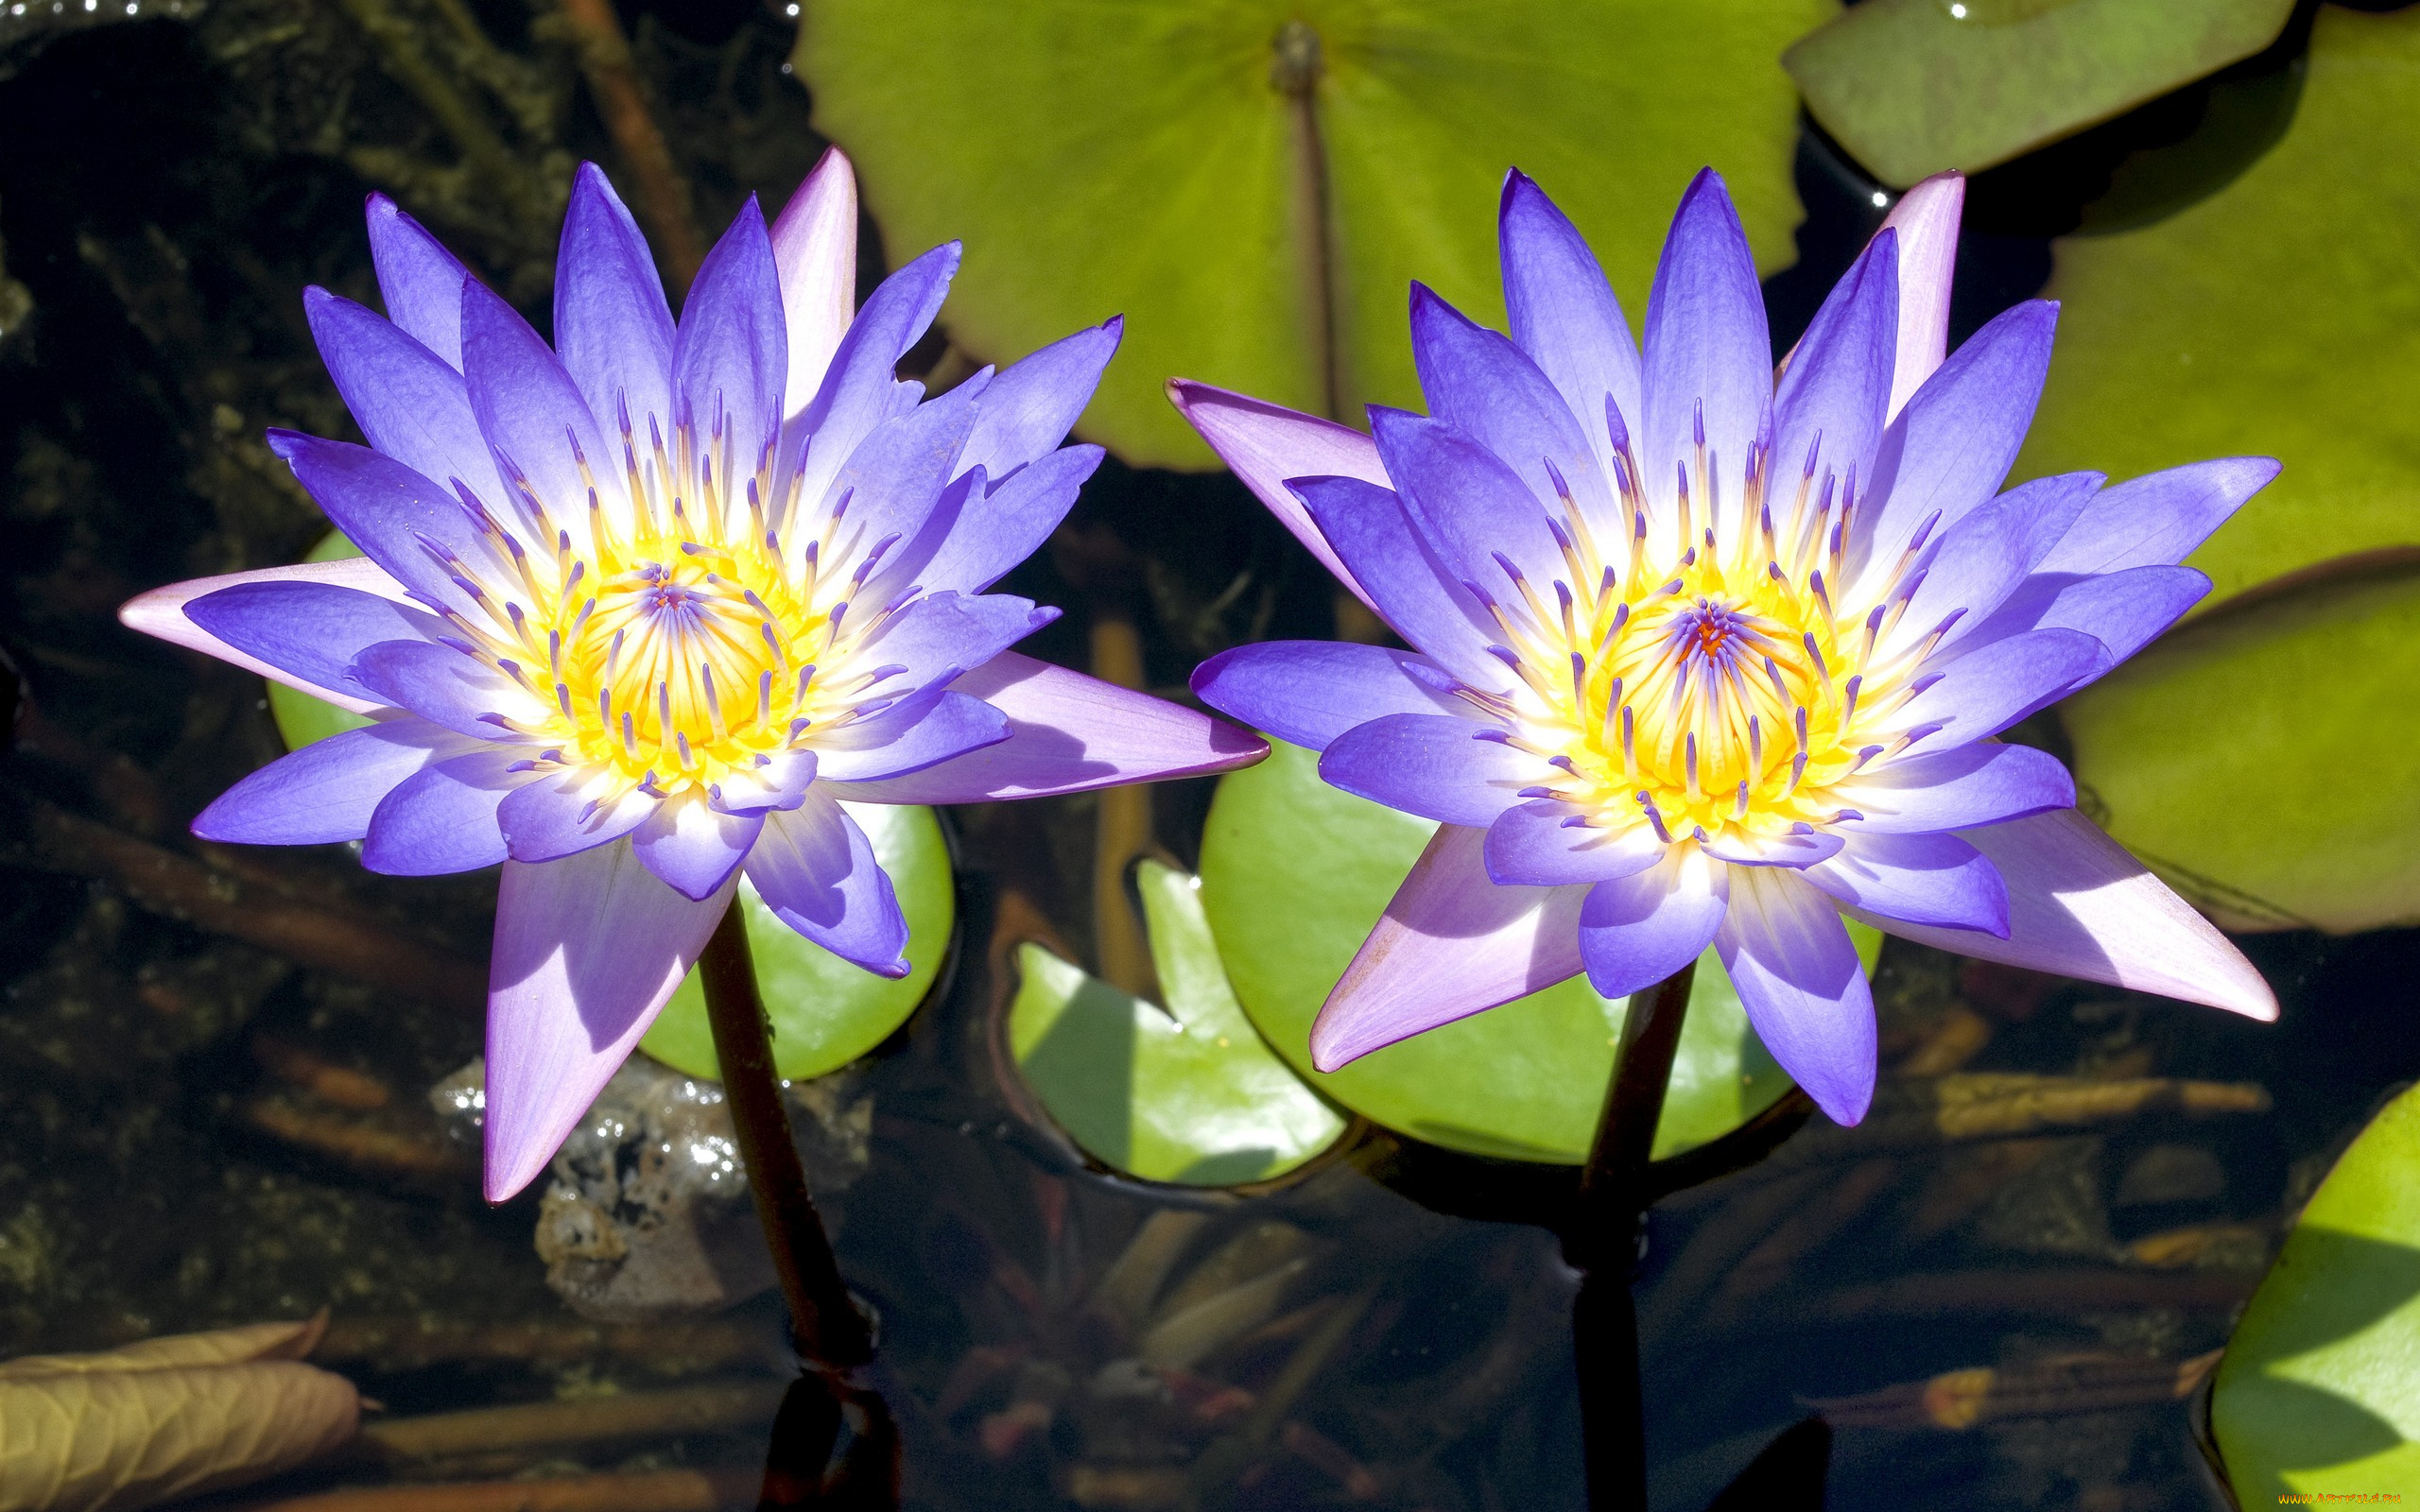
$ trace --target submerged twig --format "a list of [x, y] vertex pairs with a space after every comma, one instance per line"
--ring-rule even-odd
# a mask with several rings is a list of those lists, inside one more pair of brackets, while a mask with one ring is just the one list
[[475, 1482], [430, 1483], [351, 1488], [239, 1504], [224, 1512], [714, 1512], [754, 1504], [762, 1477], [753, 1468], [734, 1468]]
[[650, 111], [629, 42], [611, 0], [560, 0], [561, 11], [594, 101], [630, 175], [636, 213], [663, 251], [676, 296], [687, 289], [702, 263], [705, 242], [696, 218], [692, 189], [674, 161], [667, 141]]
[[393, 991], [459, 1005], [478, 1004], [486, 994], [486, 971], [474, 963], [448, 957], [381, 926], [283, 896], [38, 799], [26, 803], [27, 844], [1, 861], [109, 883], [147, 909], [286, 956], [301, 964], [335, 971]]
[[313, 1355], [321, 1360], [369, 1363], [382, 1370], [418, 1369], [433, 1364], [499, 1361], [557, 1365], [608, 1358], [637, 1363], [665, 1374], [682, 1374], [717, 1366], [774, 1365], [781, 1349], [769, 1335], [728, 1323], [599, 1324], [556, 1319], [507, 1323], [438, 1320], [421, 1316], [355, 1316], [332, 1319]]
[[1985, 1420], [2074, 1415], [2189, 1399], [2216, 1366], [2223, 1351], [2214, 1350], [2184, 1360], [2127, 1355], [2083, 1354], [2056, 1357], [2016, 1366], [1956, 1370], [1850, 1397], [1800, 1400], [1837, 1427], [1966, 1429]]
[[783, 1383], [754, 1381], [655, 1392], [626, 1393], [582, 1400], [523, 1403], [395, 1419], [365, 1425], [359, 1437], [362, 1448], [380, 1457], [397, 1460], [425, 1460], [495, 1452], [760, 1428], [772, 1420], [785, 1392]]

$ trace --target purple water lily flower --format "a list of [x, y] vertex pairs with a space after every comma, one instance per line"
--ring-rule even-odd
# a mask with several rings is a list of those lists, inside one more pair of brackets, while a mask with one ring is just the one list
[[1411, 342], [1430, 417], [1373, 406], [1371, 436], [1196, 384], [1171, 386], [1178, 406], [1291, 530], [1414, 649], [1297, 642], [1244, 646], [1205, 662], [1193, 684], [1205, 702], [1321, 755], [1329, 783], [1443, 825], [1328, 1000], [1310, 1036], [1321, 1069], [1584, 971], [1606, 997], [1643, 990], [1715, 946], [1766, 1046], [1835, 1120], [1853, 1124], [1869, 1108], [1876, 1064], [1872, 999], [1842, 916], [1951, 950], [2273, 1018], [2270, 988], [2223, 937], [2075, 810], [2071, 778], [2050, 755], [1991, 738], [2028, 713], [2100, 677], [2180, 616], [2209, 586], [2177, 562], [2277, 472], [2268, 459], [2205, 461], [2106, 488], [2097, 473], [2046, 477], [1999, 494], [2045, 380], [2056, 307], [2035, 301], [2012, 308], [1943, 360], [1962, 180], [1947, 176], [1913, 190], [1838, 285], [1776, 378], [1754, 265], [1720, 178], [1704, 172], [1683, 198], [1650, 296], [1642, 356], [1595, 260], [1572, 226], [1528, 178], [1512, 173], [1501, 199], [1501, 258], [1510, 340], [1414, 286]]
[[316, 288], [305, 304], [323, 358], [371, 446], [272, 431], [270, 444], [367, 558], [211, 577], [145, 593], [122, 611], [130, 626], [251, 668], [375, 720], [286, 756], [228, 790], [193, 825], [207, 839], [270, 845], [358, 840], [372, 870], [419, 876], [502, 865], [487, 1039], [486, 1194], [500, 1201], [534, 1177], [691, 967], [745, 873], [771, 910], [803, 936], [873, 972], [905, 974], [906, 921], [849, 803], [945, 804], [1057, 793], [1231, 768], [1258, 758], [1263, 743], [1202, 715], [1010, 652], [1056, 611], [984, 591], [1048, 536], [1103, 455], [1097, 446], [1060, 447], [1119, 339], [1115, 319], [929, 400], [893, 368], [933, 321], [959, 256], [955, 243], [917, 257], [855, 308], [856, 196], [849, 163], [833, 152], [769, 229], [752, 199], [705, 261], [677, 326], [634, 220], [595, 165], [579, 170], [561, 243], [552, 348], [410, 218], [373, 196], [368, 221], [387, 318]]

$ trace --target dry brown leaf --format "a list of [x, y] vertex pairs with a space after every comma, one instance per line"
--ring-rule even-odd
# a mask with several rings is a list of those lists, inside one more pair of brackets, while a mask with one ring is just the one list
[[297, 1466], [354, 1437], [361, 1403], [351, 1382], [289, 1357], [307, 1350], [325, 1324], [316, 1318], [308, 1323], [265, 1325], [147, 1341], [99, 1355], [34, 1357], [0, 1365], [0, 1512], [127, 1512], [185, 1495], [239, 1485]]
[[99, 1353], [23, 1357], [0, 1363], [0, 1381], [30, 1376], [99, 1371], [135, 1371], [232, 1364], [262, 1360], [298, 1360], [306, 1356], [327, 1330], [327, 1314], [323, 1312], [311, 1319], [244, 1326], [198, 1333], [157, 1337]]

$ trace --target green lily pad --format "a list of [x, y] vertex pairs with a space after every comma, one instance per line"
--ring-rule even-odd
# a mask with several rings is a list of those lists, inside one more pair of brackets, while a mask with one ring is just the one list
[[[1508, 165], [1537, 178], [1588, 237], [1635, 317], [1670, 213], [1692, 174], [1710, 163], [1725, 175], [1762, 267], [1774, 270], [1793, 258], [1796, 95], [1775, 60], [1791, 41], [1839, 11], [1832, 0], [1150, 0], [969, 5], [941, 0], [818, 0], [806, 17], [793, 61], [814, 95], [817, 127], [856, 156], [868, 206], [894, 260], [955, 236], [967, 247], [946, 318], [954, 342], [977, 357], [1005, 360], [1119, 311], [1130, 317], [1125, 345], [1079, 429], [1135, 464], [1210, 467], [1214, 457], [1161, 396], [1169, 376], [1194, 377], [1302, 409], [1357, 420], [1365, 400], [1403, 404], [1416, 400], [1404, 310], [1415, 276], [1479, 318], [1498, 317], [1495, 205]], [[1334, 330], [1334, 384], [1321, 352]]]
[[2399, 400], [2420, 380], [2420, 282], [2411, 272], [2420, 240], [2420, 158], [2396, 124], [2420, 119], [2420, 9], [2364, 15], [2330, 6], [2317, 12], [2298, 112], [2279, 143], [2221, 191], [2154, 225], [2124, 233], [2061, 240], [2048, 294], [2065, 303], [2047, 392], [2016, 476], [2091, 468], [2120, 478], [2209, 456], [2256, 454], [2281, 457], [2285, 473], [2188, 560], [2214, 579], [2213, 603], [2282, 574], [2347, 554], [2420, 541], [2420, 406]]
[[2060, 705], [2081, 789], [2109, 832], [2229, 929], [2319, 927], [2337, 932], [2420, 922], [2420, 743], [2411, 738], [2409, 709], [2420, 669], [2420, 553], [2354, 562], [2241, 600], [2168, 635], [2105, 679]]
[[[955, 919], [954, 878], [947, 846], [933, 810], [924, 807], [852, 803], [843, 805], [866, 833], [882, 868], [890, 875], [909, 929], [908, 974], [895, 980], [875, 975], [806, 940], [779, 920], [744, 875], [739, 888], [756, 975], [770, 1021], [775, 1066], [782, 1077], [796, 1080], [821, 1075], [853, 1062], [890, 1035], [912, 1014], [933, 983], [946, 954]], [[719, 1072], [700, 978], [693, 970], [639, 1043], [642, 1050], [668, 1065], [700, 1078], [718, 1079]]]
[[[370, 719], [275, 681], [265, 679], [271, 716], [287, 748], [296, 749], [321, 739], [372, 723]], [[312, 563], [359, 557], [365, 554], [340, 532], [330, 532], [303, 558]]]
[[2294, 8], [2294, 0], [1865, 0], [1793, 45], [1782, 60], [1805, 93], [1809, 112], [1850, 153], [1886, 183], [1905, 187], [1940, 171], [1987, 168], [2089, 127], [2264, 49], [2279, 36]]
[[2273, 1505], [2291, 1493], [2420, 1495], [2420, 1090], [2404, 1093], [2380, 1113], [2344, 1154], [2309, 1203], [2237, 1327], [2215, 1381], [2212, 1426], [2238, 1499], [2244, 1507]]
[[1300, 1080], [1261, 1038], [1238, 1005], [1203, 913], [1197, 878], [1148, 860], [1137, 873], [1155, 969], [1169, 1003], [1167, 1010], [1119, 991], [1034, 943], [1018, 949], [1020, 984], [1009, 1014], [1012, 1057], [1049, 1113], [1083, 1149], [1107, 1165], [1150, 1179], [1201, 1187], [1268, 1180], [1300, 1166], [1330, 1147], [1345, 1129], [1345, 1120]]
[[[740, 888], [758, 981], [772, 1023], [775, 1065], [784, 1077], [802, 1080], [839, 1069], [882, 1041], [914, 1011], [939, 972], [955, 921], [954, 878], [947, 847], [933, 811], [923, 807], [847, 804], [893, 883], [909, 928], [909, 974], [897, 980], [879, 977], [803, 938], [775, 917], [744, 877]], [[720, 1075], [699, 978], [693, 970], [640, 1043], [650, 1056], [689, 1074], [714, 1080]], [[290, 749], [372, 721], [272, 681], [268, 686], [272, 716]], [[305, 558], [320, 562], [363, 555], [344, 535], [331, 532]]]
[[[1330, 1074], [1311, 1067], [1307, 1034], [1318, 1010], [1437, 826], [1340, 791], [1319, 780], [1315, 753], [1275, 741], [1267, 762], [1222, 778], [1204, 833], [1201, 865], [1204, 906], [1241, 1003], [1269, 1042], [1321, 1091], [1377, 1123], [1432, 1143], [1483, 1156], [1565, 1164], [1583, 1163], [1609, 1078], [1626, 1004], [1597, 996], [1582, 976], [1374, 1052]], [[1718, 958], [1710, 949], [1701, 960], [1653, 1153], [1660, 1159], [1717, 1138], [1773, 1104], [1791, 1085], [1754, 1033]], [[1880, 936], [1852, 924], [1870, 971]]]

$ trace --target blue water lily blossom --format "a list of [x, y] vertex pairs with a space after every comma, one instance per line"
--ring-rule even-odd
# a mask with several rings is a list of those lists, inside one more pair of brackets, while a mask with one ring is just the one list
[[934, 320], [959, 256], [954, 244], [925, 252], [856, 305], [856, 194], [848, 161], [832, 152], [770, 228], [752, 199], [704, 262], [677, 325], [634, 220], [593, 164], [579, 172], [561, 242], [553, 346], [383, 197], [370, 202], [371, 243], [388, 317], [315, 288], [305, 305], [321, 354], [370, 446], [272, 431], [270, 445], [367, 558], [214, 577], [145, 593], [122, 611], [129, 625], [252, 668], [373, 720], [285, 757], [228, 790], [194, 824], [204, 838], [268, 845], [358, 840], [372, 870], [433, 875], [502, 864], [487, 1038], [486, 1193], [499, 1201], [532, 1179], [686, 973], [745, 874], [769, 908], [800, 935], [873, 971], [904, 975], [907, 924], [851, 804], [943, 804], [1067, 792], [1233, 767], [1266, 750], [1243, 730], [1010, 651], [1056, 612], [988, 589], [1050, 534], [1102, 455], [1096, 446], [1061, 446], [1119, 339], [1115, 319], [930, 399], [893, 369]]
[[2072, 780], [2052, 755], [1993, 738], [2031, 713], [2099, 678], [2178, 618], [2210, 585], [2178, 561], [2276, 472], [2268, 459], [2212, 460], [2107, 487], [2097, 473], [2045, 477], [1999, 493], [2030, 422], [2049, 359], [2055, 305], [2036, 300], [2009, 309], [1945, 359], [1949, 276], [1963, 185], [1951, 176], [1912, 190], [1839, 284], [1776, 376], [1754, 264], [1719, 177], [1707, 171], [1684, 197], [1649, 298], [1642, 352], [1584, 242], [1533, 182], [1512, 174], [1501, 200], [1501, 262], [1509, 339], [1414, 286], [1410, 335], [1428, 416], [1373, 406], [1367, 435], [1200, 385], [1172, 386], [1178, 406], [1296, 535], [1411, 647], [1283, 643], [1244, 646], [1205, 662], [1193, 684], [1209, 705], [1319, 752], [1326, 782], [1442, 826], [1322, 1011], [1310, 1044], [1322, 1069], [1582, 971], [1608, 997], [1642, 990], [1715, 947], [1765, 1044], [1835, 1120], [1863, 1117], [1876, 1074], [1873, 1004], [1842, 916], [1955, 951], [2273, 1017], [2276, 1005], [2258, 973], [2207, 923], [2075, 810]]

